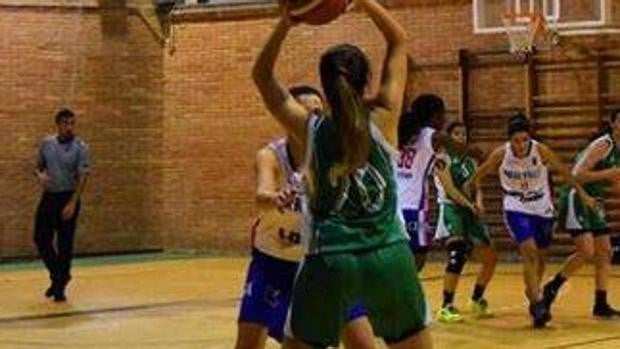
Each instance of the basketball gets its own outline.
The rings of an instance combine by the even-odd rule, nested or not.
[[[350,0],[289,0],[289,13],[292,19],[301,22],[312,25],[321,25],[326,24],[336,19],[347,10]]]

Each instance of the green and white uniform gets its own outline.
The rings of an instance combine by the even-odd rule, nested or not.
[[[311,158],[309,172],[313,184],[309,189],[313,199],[309,204],[311,220],[309,224],[309,253],[304,260],[296,280],[287,332],[295,338],[315,347],[325,347],[338,344],[339,336],[346,322],[346,313],[353,305],[362,303],[366,308],[376,334],[389,342],[396,342],[424,329],[430,319],[423,291],[417,275],[407,243],[405,230],[397,209],[397,191],[395,182],[392,152],[379,131],[373,125],[372,130],[373,139],[368,163],[353,174],[335,183],[330,180],[330,170],[338,163],[338,156],[335,151],[338,140],[335,124],[332,119],[313,117],[309,120],[308,143]]]
[[[488,227],[483,224],[473,213],[470,209],[458,205],[451,200],[446,193],[442,184],[436,175],[434,179],[437,190],[437,198],[439,206],[439,212],[435,237],[438,240],[444,240],[453,237],[461,237],[465,241],[474,245],[490,245],[491,241]],[[462,157],[456,154],[448,153],[444,153],[438,158],[437,162],[443,162],[448,168],[451,177],[456,188],[460,191],[466,181],[474,175],[477,166],[475,160],[470,157]]]
[[[574,236],[586,232],[590,232],[596,235],[608,233],[609,225],[606,219],[603,209],[595,211],[586,208],[577,194],[575,189],[566,187],[562,191],[560,199],[560,221],[564,223],[566,229]],[[593,170],[598,171],[620,166],[620,151],[617,146],[616,142],[611,134],[605,134],[592,142],[584,149],[578,153],[575,159],[573,169],[574,174],[579,165],[586,159],[588,154],[594,147],[602,142],[607,144],[609,150],[605,157],[594,166]],[[593,182],[583,184],[584,190],[594,198],[601,199],[605,197],[607,188],[609,184],[603,181]]]

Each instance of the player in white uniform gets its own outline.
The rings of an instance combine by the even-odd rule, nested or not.
[[[301,169],[305,153],[304,146],[297,143],[291,138],[282,138],[272,142],[257,152],[257,187],[256,196],[259,214],[252,229],[252,259],[248,269],[239,315],[236,349],[255,349],[264,348],[268,336],[280,341],[283,339],[284,324],[290,303],[294,280],[300,261],[307,250],[302,246],[301,226],[302,178]],[[349,310],[346,315],[348,322],[343,338],[346,348],[374,348],[374,335],[363,306],[359,305]],[[318,91],[308,86],[298,86],[290,89],[291,95],[312,113],[320,112],[323,108],[322,98]]]
[[[548,166],[555,168],[590,206],[596,206],[596,201],[587,194],[571,174],[569,170],[549,147],[531,138],[528,118],[521,113],[509,118],[508,127],[509,142],[495,149],[471,180],[476,188],[480,188],[482,178],[498,170],[503,194],[503,207],[505,223],[522,256],[526,295],[530,303],[529,309],[535,327],[544,327],[551,317],[548,307],[542,300],[541,283],[545,267],[545,253],[551,242],[554,228],[554,210],[552,190]]]
[[[425,94],[419,96],[413,101],[409,110],[401,115],[398,126],[398,143],[400,156],[397,166],[396,176],[398,187],[398,196],[399,204],[408,234],[410,238],[410,249],[414,254],[417,268],[420,272],[424,265],[429,246],[432,240],[432,233],[429,228],[427,220],[429,203],[428,202],[428,181],[431,175],[436,150],[442,146],[462,155],[469,152],[477,153],[465,145],[455,142],[446,135],[436,132],[444,127],[446,107],[443,100],[438,96],[431,94]]]

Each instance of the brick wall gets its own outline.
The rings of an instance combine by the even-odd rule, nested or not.
[[[78,113],[78,133],[90,144],[93,164],[93,172],[85,194],[76,247],[79,252],[92,253],[157,248],[161,247],[160,229],[162,136],[163,110],[162,85],[163,64],[160,46],[153,39],[151,33],[138,18],[122,8],[101,8],[94,2],[80,10],[52,1],[34,3],[26,1],[20,6],[0,4],[0,53],[0,126],[5,133],[8,146],[0,155],[0,257],[31,256],[34,252],[32,241],[32,220],[39,193],[32,176],[33,160],[38,140],[47,134],[54,133],[53,115],[58,107],[66,104]]]
[[[255,151],[271,139],[282,134],[277,124],[268,116],[250,79],[252,63],[276,19],[272,8],[211,11],[199,10],[174,16],[174,53],[162,49],[142,21],[121,6],[132,1],[93,1],[81,16],[82,30],[78,38],[58,37],[55,33],[68,31],[78,18],[73,10],[53,8],[3,6],[0,0],[0,30],[5,33],[0,40],[0,101],[0,123],[10,137],[11,150],[0,154],[0,247],[0,257],[31,254],[31,221],[38,191],[28,175],[37,139],[52,131],[51,115],[67,94],[71,69],[70,59],[81,51],[76,95],[73,103],[79,114],[79,131],[91,144],[96,170],[86,193],[78,246],[80,252],[115,251],[157,248],[226,251],[246,250],[248,246],[248,226],[254,213],[253,190],[255,185],[253,164]],[[408,45],[417,65],[411,94],[434,92],[445,96],[452,118],[460,113],[459,49],[480,50],[505,48],[508,40],[502,35],[473,36],[471,25],[471,2],[462,0],[393,1],[392,12],[410,34]],[[284,84],[308,83],[317,84],[316,69],[319,55],[327,46],[345,41],[360,45],[372,59],[376,78],[384,49],[381,36],[363,14],[347,14],[331,25],[319,28],[303,26],[295,28],[288,39],[278,65],[278,74]],[[483,109],[524,107],[523,69],[513,67],[476,69],[472,74],[470,108]],[[550,77],[542,89],[576,87]],[[611,40],[588,40],[585,46],[610,45]],[[607,83],[617,85],[619,81],[615,73]],[[45,0],[51,4],[64,1]]]
[[[212,13],[186,21],[179,21],[175,27],[175,53],[164,57],[165,93],[166,97],[164,128],[165,159],[164,181],[166,229],[166,245],[175,248],[201,248],[224,250],[237,250],[248,245],[248,225],[254,212],[253,205],[254,174],[253,165],[255,151],[269,140],[282,134],[278,126],[266,112],[252,83],[250,73],[254,58],[275,22],[272,16],[239,19],[223,19]],[[465,47],[476,49],[503,44],[503,37],[476,37],[470,34],[471,6],[460,2],[443,2],[444,6],[396,7],[391,11],[410,33],[409,47],[419,65],[440,62],[456,62],[458,49]],[[303,26],[295,28],[286,42],[277,69],[283,84],[309,83],[317,84],[316,71],[320,54],[329,45],[344,42],[360,45],[368,54],[374,64],[375,78],[379,73],[379,66],[384,50],[383,39],[367,17],[361,14],[350,14],[327,26],[318,28]],[[451,110],[458,110],[459,92],[458,71],[453,68],[440,69],[422,69],[416,76],[415,92],[434,91],[445,95]]]
[[[254,185],[253,159],[255,151],[269,140],[282,134],[278,126],[266,112],[250,79],[252,61],[275,22],[273,11],[263,9],[254,13],[243,10],[234,13],[223,11],[202,12],[177,15],[175,29],[175,53],[164,57],[165,92],[166,96],[164,129],[166,169],[164,173],[164,192],[168,200],[166,204],[166,246],[177,248],[237,250],[248,246],[248,224],[254,212],[252,196]],[[408,5],[404,2],[398,3],[390,10],[409,33],[409,48],[417,64],[412,95],[422,92],[436,92],[445,97],[452,117],[458,116],[461,95],[457,63],[459,49],[477,50],[506,49],[508,39],[503,35],[473,35],[471,27],[471,4],[467,1],[427,2]],[[381,37],[363,14],[350,14],[327,26],[318,28],[303,26],[295,28],[286,42],[277,69],[278,75],[284,84],[307,83],[317,84],[316,69],[320,52],[330,45],[345,41],[359,45],[367,52],[374,64],[375,78],[384,47]],[[524,72],[522,67],[480,68],[472,72],[470,107],[480,109],[523,108],[525,104]],[[614,45],[598,38],[592,42],[585,41],[585,46]],[[552,83],[562,87],[561,78]],[[489,148],[497,143],[484,144]],[[187,180],[179,181],[179,175]]]

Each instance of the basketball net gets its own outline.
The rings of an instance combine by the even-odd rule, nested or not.
[[[536,46],[547,44],[554,46],[559,43],[559,34],[551,22],[550,24],[541,13],[517,14],[513,12],[509,12],[503,16],[503,23],[509,39],[510,47],[510,52],[518,58],[525,58],[533,52]]]

